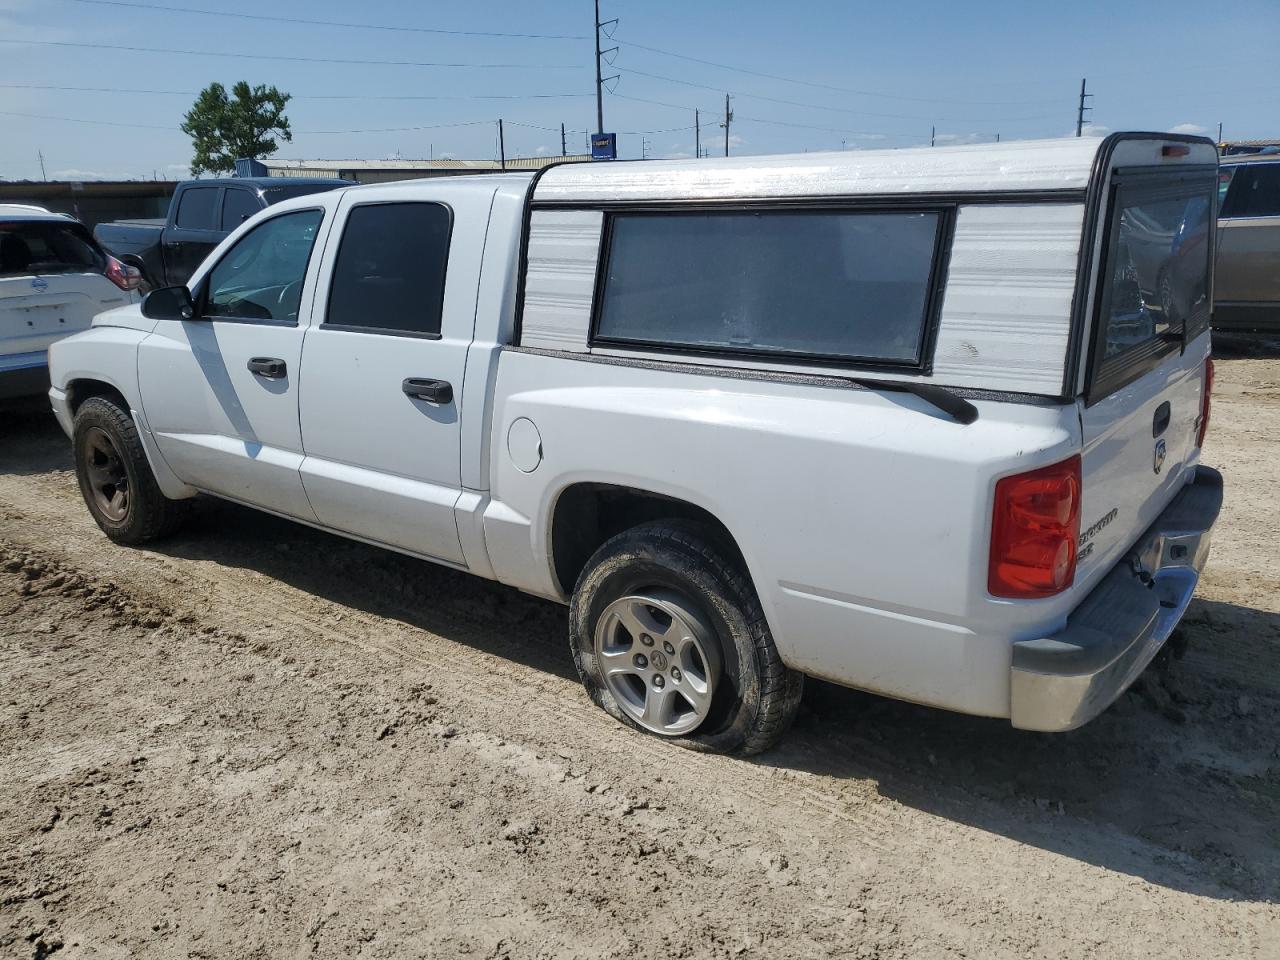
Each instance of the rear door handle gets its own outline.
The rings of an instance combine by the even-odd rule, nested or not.
[[[1171,406],[1169,401],[1165,401],[1159,405],[1156,410],[1153,419],[1153,438],[1159,438],[1168,427],[1171,420]]]
[[[402,383],[402,389],[405,394],[413,398],[437,404],[446,404],[451,402],[453,397],[452,385],[444,380],[420,378],[407,378]]]
[[[247,364],[247,369],[254,374],[265,379],[283,379],[286,375],[287,369],[285,361],[277,358],[256,357],[250,359]]]

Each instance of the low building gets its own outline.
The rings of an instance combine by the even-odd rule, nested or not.
[[[97,223],[121,219],[162,218],[166,216],[170,198],[176,187],[175,181],[141,181],[0,181],[0,203],[36,204],[54,212],[71,214],[92,229]]]
[[[505,161],[442,159],[422,160],[296,159],[238,160],[236,166],[236,176],[305,177],[338,177],[364,183],[378,183],[420,178],[443,177],[517,170],[536,170],[553,163],[590,161],[590,155],[509,158]]]

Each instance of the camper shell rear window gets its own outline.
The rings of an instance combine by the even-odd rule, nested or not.
[[[592,344],[772,358],[785,361],[842,362],[924,369],[939,299],[942,252],[951,217],[950,209],[744,209],[616,212],[608,215],[592,333]]]
[[[1211,310],[1209,280],[1214,234],[1217,179],[1214,169],[1123,173],[1115,178],[1110,199],[1094,331],[1091,400],[1096,400],[1136,380],[1208,328]]]

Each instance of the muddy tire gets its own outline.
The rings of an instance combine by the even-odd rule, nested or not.
[[[789,727],[800,702],[804,676],[783,665],[752,584],[729,548],[707,526],[681,521],[659,521],[636,526],[606,541],[589,560],[576,585],[570,604],[570,643],[578,673],[592,701],[624,724],[671,739],[685,747],[723,753],[752,754],[772,747]]]
[[[76,411],[73,428],[73,446],[77,478],[82,495],[92,517],[109,539],[122,544],[137,545],[168,535],[177,529],[187,514],[189,500],[169,500],[160,490],[147,460],[134,421],[116,402],[104,397],[90,397]]]

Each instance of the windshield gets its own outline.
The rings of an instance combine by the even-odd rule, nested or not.
[[[100,273],[105,267],[105,256],[81,224],[69,221],[35,221],[0,221],[0,277],[60,273]]]

